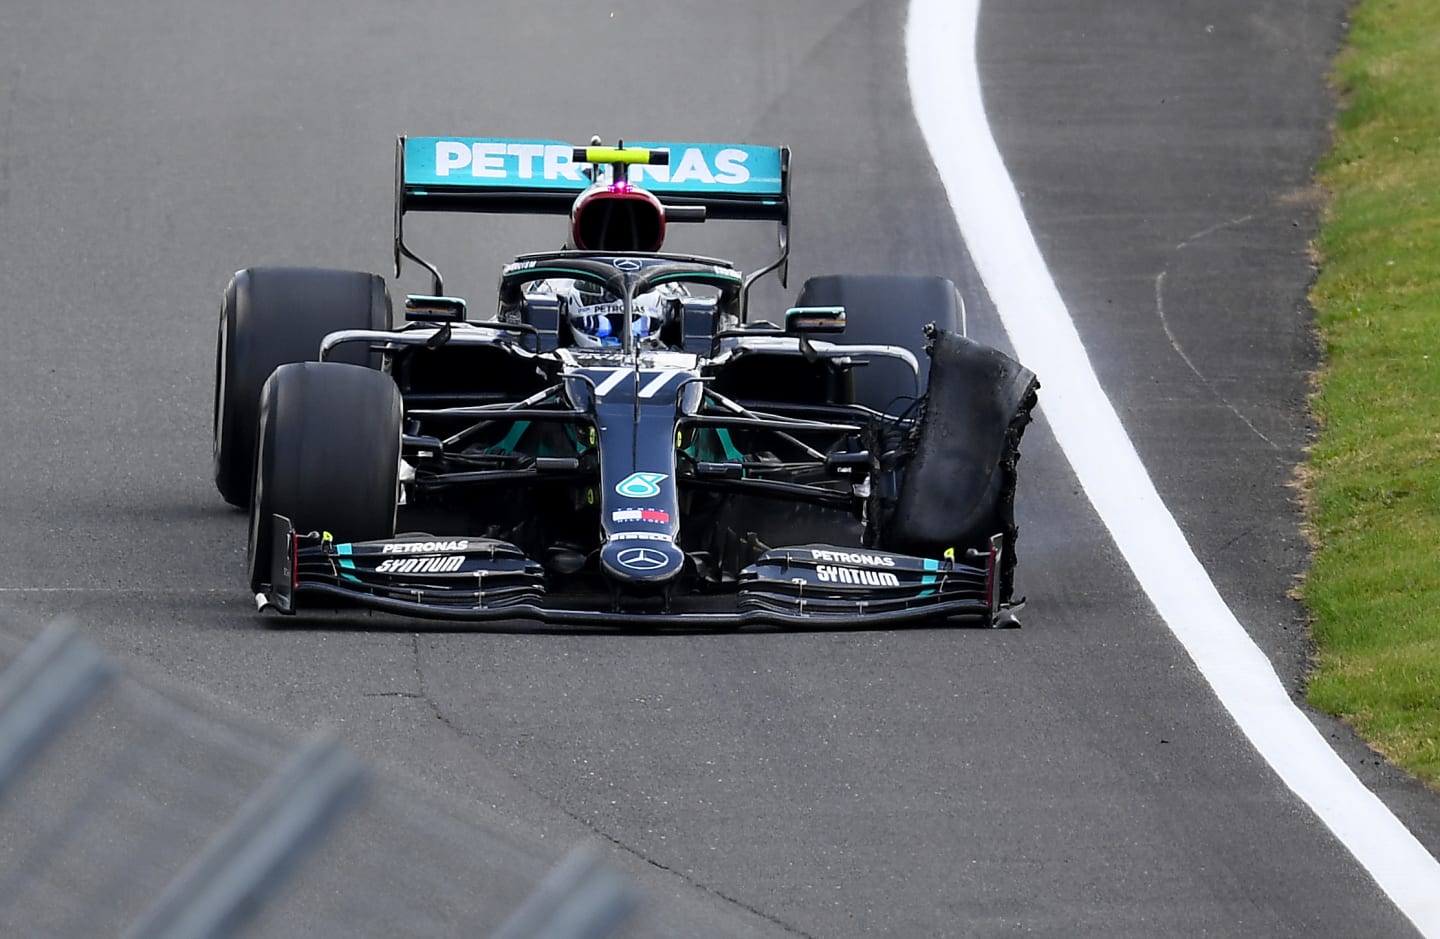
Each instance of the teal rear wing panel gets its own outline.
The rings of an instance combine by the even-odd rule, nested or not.
[[[402,256],[426,266],[436,281],[435,294],[443,293],[439,272],[404,246],[403,217],[408,212],[539,214],[568,214],[577,196],[593,184],[585,163],[574,161],[575,147],[560,140],[401,136],[397,141],[395,210],[395,257],[397,277]],[[704,207],[706,219],[774,220],[780,224],[781,261],[788,252],[789,148],[733,144],[631,141],[625,147],[670,151],[665,165],[632,164],[624,168],[630,183],[652,192],[665,206]],[[601,165],[599,179],[607,179],[612,168]]]

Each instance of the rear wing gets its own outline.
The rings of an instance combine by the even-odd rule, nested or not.
[[[593,184],[592,175],[623,166],[629,182],[654,194],[667,208],[704,210],[704,218],[777,220],[780,257],[750,278],[778,269],[783,284],[788,253],[790,149],[734,144],[631,142],[624,149],[665,150],[669,158],[664,162],[613,164],[605,155],[617,152],[608,148],[577,148],[556,140],[402,136],[397,139],[395,197],[395,269],[399,277],[402,257],[414,260],[431,272],[437,295],[444,292],[439,270],[412,252],[404,243],[403,222],[406,212],[568,214],[576,198]]]

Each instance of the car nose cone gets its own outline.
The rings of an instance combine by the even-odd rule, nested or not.
[[[680,573],[684,564],[684,555],[677,546],[667,540],[631,540],[623,539],[612,539],[601,550],[600,559],[602,570],[608,575],[618,580],[630,582],[663,582],[671,579]]]

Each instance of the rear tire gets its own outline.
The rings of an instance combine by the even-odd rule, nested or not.
[[[258,397],[258,433],[247,558],[252,591],[259,592],[270,579],[274,514],[290,518],[297,533],[328,530],[338,543],[388,538],[394,535],[397,504],[403,404],[399,390],[388,375],[362,366],[328,362],[283,363],[265,382]]]
[[[249,268],[236,273],[225,290],[219,321],[213,411],[213,464],[216,486],[225,501],[238,507],[248,506],[254,469],[256,429],[261,387],[276,367],[285,363],[317,360],[321,340],[330,332],[347,329],[391,329],[391,303],[382,277],[364,272],[302,268]],[[376,366],[379,358],[357,343],[338,347],[331,361]]]
[[[846,328],[838,341],[849,344],[885,344],[903,347],[915,355],[920,368],[920,393],[924,392],[927,380],[924,327],[931,323],[948,332],[962,333],[961,299],[953,283],[944,277],[911,275],[829,275],[809,278],[801,287],[797,306],[844,306],[846,311]],[[894,359],[872,358],[866,366],[853,371],[854,402],[886,413],[904,412],[916,396],[914,376],[904,364]]]

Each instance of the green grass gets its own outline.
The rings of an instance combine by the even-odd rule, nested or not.
[[[1349,46],[1336,63],[1335,79],[1342,100],[1333,149],[1319,168],[1319,179],[1331,198],[1316,248],[1321,271],[1312,293],[1325,360],[1313,402],[1321,430],[1303,478],[1317,557],[1301,591],[1312,615],[1318,658],[1309,691],[1312,704],[1346,719],[1382,752],[1432,786],[1440,787],[1440,4],[1433,0],[1363,0],[1353,12]]]

